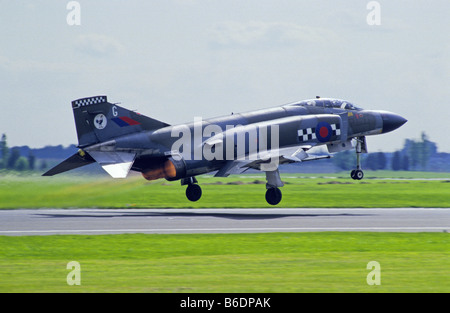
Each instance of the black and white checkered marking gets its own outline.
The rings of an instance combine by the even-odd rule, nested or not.
[[[80,99],[73,101],[72,102],[72,107],[74,108],[78,108],[95,104],[107,102],[107,97],[105,96],[95,96],[97,97],[92,97]]]
[[[340,136],[341,132],[340,128],[340,124],[331,124],[332,131],[333,131],[332,135],[335,136]]]
[[[298,136],[300,141],[303,142],[314,140],[316,139],[315,128],[305,128],[307,129],[302,129],[298,130]]]
[[[331,124],[325,123],[329,126],[326,127],[331,127],[331,132],[330,134],[327,130],[325,133],[321,133],[321,129],[322,128],[318,129],[315,127],[303,129],[298,130],[298,137],[300,142],[305,142],[318,139],[318,140],[322,142],[327,140],[334,136],[339,136],[341,135],[340,124]],[[319,123],[318,126],[319,128],[321,123]]]

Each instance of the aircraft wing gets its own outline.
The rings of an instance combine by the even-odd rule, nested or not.
[[[305,152],[311,148],[311,146],[303,146],[299,147],[292,147],[272,150],[265,153],[260,153],[258,157],[252,158],[252,155],[248,156],[248,160],[232,160],[227,162],[215,175],[217,177],[226,177],[232,174],[238,174],[244,172],[250,168],[265,171],[273,171],[277,169],[278,165],[298,162],[302,162],[320,159],[328,158],[332,157],[328,155],[324,156],[310,156]]]
[[[249,162],[249,160],[245,161],[241,161],[237,160],[234,161],[227,161],[223,167],[213,176],[218,177],[227,177],[232,174],[239,174],[244,172],[250,168],[246,166]]]

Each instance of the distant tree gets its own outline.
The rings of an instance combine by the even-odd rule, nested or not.
[[[392,170],[397,171],[398,171],[402,169],[402,159],[401,155],[399,151],[396,151],[393,156],[392,159],[392,165],[391,163]]]
[[[421,138],[421,142],[419,142],[420,154],[419,163],[422,169],[424,170],[427,168],[429,160],[432,154],[436,153],[436,148],[435,144],[428,140],[428,136],[423,132],[422,131]]]
[[[27,158],[23,157],[19,157],[15,163],[14,168],[15,170],[20,171],[24,171],[28,169],[29,167],[28,161]]]
[[[36,159],[32,152],[30,150],[28,157],[28,166],[30,170],[34,170],[35,168],[35,163]]]
[[[376,165],[376,161],[375,154],[372,153],[368,155],[365,161],[364,167],[369,169],[371,170],[375,170],[377,169]]]
[[[377,168],[378,170],[382,170],[386,168],[387,162],[385,154],[382,152],[377,152],[376,155]]]
[[[47,169],[48,166],[46,160],[42,160],[39,167],[40,170],[44,170]]]
[[[9,154],[9,150],[7,144],[7,139],[6,134],[3,134],[0,141],[0,151],[1,155],[0,164],[0,168],[6,168],[7,166]]]
[[[333,160],[333,164],[343,170],[350,170],[356,167],[356,158],[355,154],[351,151],[343,151],[345,152],[340,152],[335,154],[332,160]]]
[[[383,152],[379,152],[375,153],[370,153],[366,159],[366,167],[372,170],[381,170],[386,168],[386,157],[384,153]]]
[[[15,147],[11,149],[9,159],[8,157],[7,168],[10,169],[14,169],[17,161],[20,157],[20,153],[19,149]]]
[[[408,156],[409,161],[409,165],[413,170],[417,168],[419,157],[419,149],[417,144],[418,143],[414,141],[409,139],[406,139],[405,144],[406,155]]]
[[[428,166],[429,159],[433,154],[437,153],[437,147],[435,143],[431,142],[425,132],[422,132],[420,141],[411,140],[407,139],[405,142],[404,151],[409,159],[409,166],[414,170],[426,170]]]
[[[407,171],[409,171],[409,163],[410,165],[409,157],[406,155],[404,155],[402,159],[401,165],[401,169]]]

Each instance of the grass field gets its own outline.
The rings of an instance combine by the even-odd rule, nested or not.
[[[151,235],[138,234],[85,236],[28,236],[16,237],[0,236],[0,292],[222,292],[226,293],[237,292],[450,292],[450,238],[448,233],[390,233],[323,232],[317,233],[219,234]],[[137,176],[124,180],[113,180],[105,177],[64,175],[55,177],[21,176],[0,173],[0,209],[33,208],[149,208],[206,207],[237,208],[269,207],[264,200],[265,180],[264,175],[245,175],[219,179],[211,176],[198,177],[204,193],[202,199],[194,204],[185,199],[184,188],[177,182],[158,181],[150,183]],[[283,199],[279,207],[450,207],[450,181],[447,174],[404,172],[367,172],[365,180],[356,182],[348,178],[348,173],[324,175],[283,174]],[[68,286],[66,279],[70,271],[66,267],[70,261],[78,261],[81,267],[81,286]],[[373,260],[381,265],[381,285],[369,286],[366,279],[370,271],[366,267]]]
[[[0,237],[0,292],[225,292],[450,292],[450,236],[444,233],[329,233],[217,234],[169,235],[147,235],[51,236]],[[80,286],[68,286],[66,279],[70,271],[66,267],[69,261],[77,261],[80,265]],[[366,268],[370,260],[380,263],[381,285],[367,285],[367,277],[371,270]]]
[[[203,191],[203,197],[197,202],[189,202],[185,196],[185,187],[178,182],[170,182],[163,180],[148,182],[138,175],[122,180],[91,176],[77,176],[65,175],[53,177],[4,175],[0,178],[0,209],[27,208],[86,208],[90,207],[103,208],[215,208],[237,208],[270,207],[265,201],[265,175],[251,175],[233,176],[226,178],[216,178],[212,176],[200,176],[198,179]],[[281,179],[286,183],[282,190],[284,196],[278,207],[430,207],[450,207],[450,180],[446,179],[450,174],[403,172],[398,173],[388,172],[367,172],[364,181],[354,181],[348,177],[348,173],[323,175],[283,174]],[[433,181],[429,178],[441,178]]]

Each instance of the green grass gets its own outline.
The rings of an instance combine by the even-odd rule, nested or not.
[[[223,292],[227,293],[236,292],[450,292],[450,236],[444,233],[350,233],[325,232],[321,233],[224,234],[160,235],[129,234],[125,235],[77,236],[52,236],[0,237],[0,292]],[[69,272],[65,267],[70,260],[80,262],[81,286],[69,286],[65,280]],[[369,286],[365,280],[369,272],[366,268],[369,261],[377,261],[381,267],[381,286]]]
[[[139,234],[88,236],[46,236],[0,237],[0,292],[276,292],[450,292],[450,239],[447,233],[387,233],[326,232],[320,233],[150,235]],[[156,181],[148,183],[139,176],[120,181],[107,178],[64,175],[55,177],[5,175],[0,178],[0,208],[74,208],[79,207],[120,208],[161,207],[268,207],[264,200],[265,180],[263,175],[233,176],[228,178],[198,177],[204,193],[202,199],[194,204],[185,199],[184,188],[177,182]],[[406,172],[367,172],[365,180],[356,182],[348,178],[348,174],[315,175],[311,174],[282,174],[284,180],[282,207],[450,207],[449,198],[450,183],[445,174]],[[68,286],[66,264],[75,260],[81,264],[81,286]],[[365,268],[371,260],[381,264],[381,286],[369,286],[365,280],[370,271]]]
[[[169,182],[162,180],[148,182],[138,175],[122,180],[93,176],[77,176],[65,175],[52,177],[3,175],[0,179],[0,209],[29,208],[86,208],[90,207],[105,208],[236,208],[271,207],[265,201],[265,175],[246,175],[217,178],[210,176],[199,176],[198,180],[203,189],[203,197],[197,202],[189,202],[185,196],[185,186],[180,186],[179,182]],[[445,179],[446,174],[407,172],[367,172],[364,181],[354,181],[348,177],[348,173],[342,174],[313,175],[299,174],[282,174],[282,180],[286,183],[282,190],[284,199],[278,206],[285,207],[450,207],[450,180]],[[428,180],[435,177],[441,180]]]

